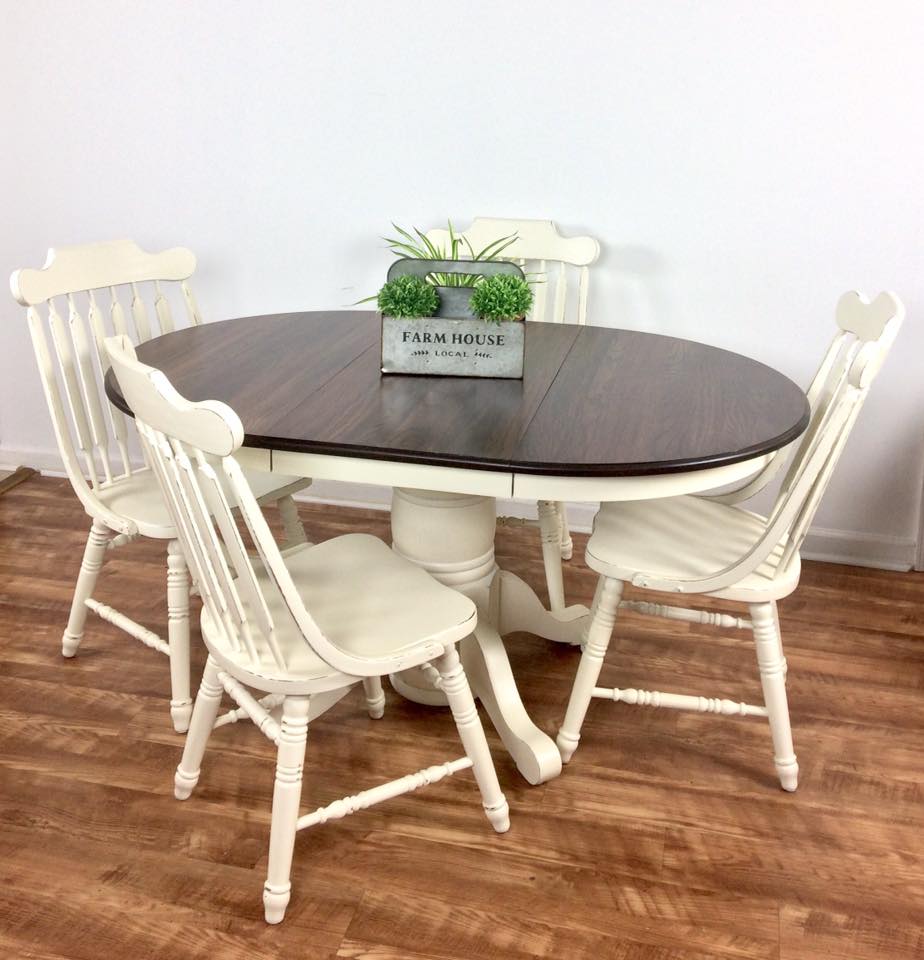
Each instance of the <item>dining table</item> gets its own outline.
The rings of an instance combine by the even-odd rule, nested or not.
[[[548,609],[530,584],[496,565],[494,547],[498,500],[605,502],[660,498],[702,493],[746,480],[806,430],[811,412],[805,394],[790,378],[762,363],[727,350],[681,338],[603,326],[528,322],[522,380],[382,374],[381,367],[381,317],[368,310],[293,312],[236,318],[173,331],[139,345],[138,359],[163,371],[178,391],[189,400],[220,400],[236,411],[246,434],[238,458],[245,467],[298,476],[392,487],[391,528],[393,550],[472,599],[478,608],[478,627],[459,649],[472,687],[521,774],[534,785],[559,775],[562,762],[553,739],[533,722],[520,696],[503,638],[514,631],[578,645],[589,613],[581,604]],[[394,688],[404,697],[435,706],[446,702],[426,672],[415,670],[389,677]],[[131,414],[110,371],[106,378],[107,395],[116,406]]]

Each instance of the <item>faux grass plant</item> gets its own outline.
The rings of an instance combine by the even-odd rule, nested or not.
[[[516,233],[497,239],[476,252],[467,238],[456,234],[451,221],[447,221],[449,240],[448,246],[438,246],[429,240],[426,235],[417,228],[411,233],[394,223],[392,225],[400,238],[384,238],[392,250],[400,256],[415,259],[460,260],[482,261],[495,259],[518,239]],[[481,276],[477,274],[457,274],[435,273],[428,276],[428,281],[437,285],[459,287],[472,287],[479,283]]]

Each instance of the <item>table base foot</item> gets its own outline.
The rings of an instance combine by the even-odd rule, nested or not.
[[[501,637],[490,624],[484,623],[477,626],[474,636],[466,639],[460,646],[461,658],[471,686],[483,705],[504,745],[522,776],[532,785],[545,782],[559,775],[562,768],[562,762],[556,743],[532,722],[522,702]]]
[[[580,644],[589,613],[588,608],[582,605],[573,605],[556,612],[547,610],[532,588],[519,577],[507,571],[499,570],[492,583],[490,607],[500,635],[521,631],[530,633],[548,640],[576,645]]]
[[[415,490],[394,489],[391,518],[394,550],[445,584],[468,595],[477,605],[479,622],[473,636],[462,641],[458,649],[474,695],[480,700],[521,774],[532,784],[543,783],[561,773],[561,759],[554,741],[532,722],[520,697],[510,663],[501,638],[503,634],[522,630],[545,639],[579,645],[589,610],[581,605],[554,612],[547,611],[534,591],[517,576],[497,569],[494,561],[495,503],[486,497]],[[389,676],[393,689],[411,701],[431,706],[446,706],[446,700],[427,674],[416,668]]]

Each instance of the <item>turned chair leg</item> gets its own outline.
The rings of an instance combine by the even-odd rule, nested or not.
[[[284,544],[287,548],[308,542],[303,526],[299,518],[298,507],[292,496],[288,495],[277,501],[277,505],[283,525],[286,539]]]
[[[611,637],[623,588],[622,581],[601,578],[595,597],[582,647],[583,650],[563,723],[560,728],[556,741],[564,763],[568,763],[577,748],[583,723],[599,677]]]
[[[167,604],[168,608],[168,637],[171,683],[171,698],[170,707],[174,728],[178,732],[185,732],[189,726],[192,704],[190,692],[189,607],[190,583],[186,561],[178,541],[174,540],[168,544]]]
[[[273,799],[268,870],[263,896],[266,923],[275,924],[283,920],[291,892],[290,873],[297,827],[308,727],[309,697],[292,697],[284,699]]]
[[[441,688],[446,696],[466,754],[471,759],[473,772],[480,791],[485,812],[495,831],[499,833],[507,832],[510,825],[508,803],[501,789],[485,735],[468,681],[455,647],[451,645],[435,663],[442,681]]]
[[[780,641],[779,646],[779,652],[783,665],[783,675],[785,680],[788,672],[788,665],[783,648],[781,634],[778,606],[777,601],[775,600],[771,602],[773,610],[773,614],[777,629],[777,634]]]
[[[66,657],[74,657],[82,639],[88,610],[84,602],[92,595],[103,563],[110,535],[110,529],[99,520],[94,520],[89,533],[74,592],[68,622],[62,638],[62,654]]]
[[[220,707],[223,690],[218,680],[219,666],[210,656],[207,661],[193,711],[181,761],[176,771],[174,792],[177,799],[184,800],[190,796],[199,779],[202,759]]]
[[[385,706],[385,695],[380,677],[363,678],[363,684],[368,712],[370,717],[374,719],[379,719],[383,717]]]
[[[564,560],[570,560],[573,555],[573,542],[571,536],[567,517],[566,506],[565,502],[556,502],[556,509],[559,515],[560,523],[560,538],[561,542],[560,551],[561,558]]]
[[[776,611],[772,603],[758,603],[750,606],[758,663],[773,745],[775,766],[783,789],[790,791],[796,790],[798,782],[798,767],[793,745],[785,681],[785,661],[782,655],[781,639]]]
[[[538,506],[538,514],[544,567],[549,597],[550,611],[555,612],[562,611],[565,607],[561,546],[561,520],[554,501],[539,501]]]

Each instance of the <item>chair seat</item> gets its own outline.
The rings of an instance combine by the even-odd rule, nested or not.
[[[766,529],[766,518],[738,507],[695,496],[682,496],[666,499],[603,504],[597,516],[587,547],[586,562],[593,570],[610,578],[631,582],[637,574],[678,581],[705,578],[740,560],[759,539]],[[759,567],[735,584],[709,594],[720,598],[748,602],[763,602],[784,597],[796,588],[801,573],[798,551],[794,552],[785,569],[778,570],[786,540],[779,544]]]
[[[174,539],[176,535],[173,522],[155,477],[150,469],[146,468],[137,471],[128,477],[114,481],[111,485],[96,492],[98,499],[113,512],[132,521],[136,524],[141,535],[159,539]],[[307,487],[311,480],[261,471],[249,471],[244,472],[255,496],[259,500],[275,493],[280,497]]]
[[[365,534],[348,534],[314,545],[305,545],[286,553],[285,560],[293,581],[318,628],[331,643],[348,654],[361,657],[396,657],[395,670],[417,665],[432,658],[424,643],[452,644],[472,633],[477,621],[475,605],[468,597],[436,581],[426,572],[393,552],[380,538]],[[222,632],[215,629],[205,606],[201,616],[202,634],[208,648],[221,665],[252,686],[272,692],[317,692],[342,686],[358,679],[335,671],[311,649],[264,570],[258,576],[288,669],[281,671],[267,651],[257,666],[246,653],[231,650]],[[246,609],[248,619],[253,620],[253,610]]]

